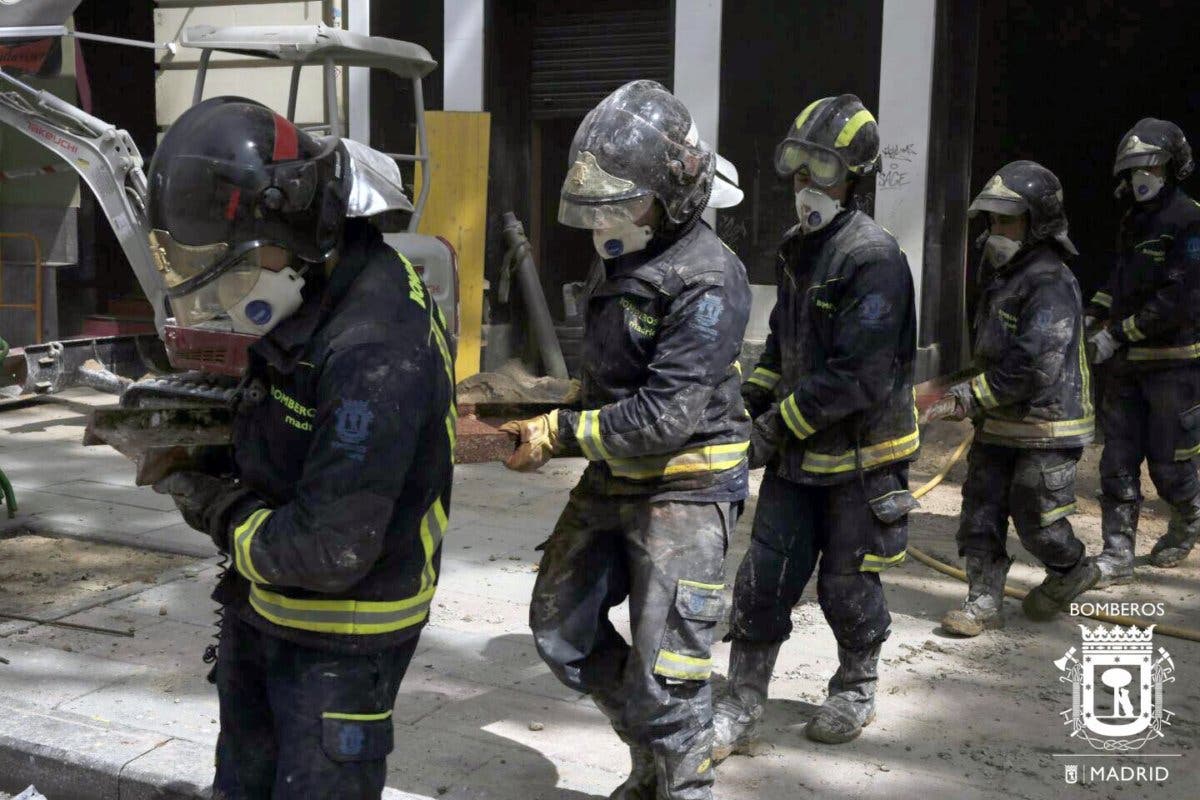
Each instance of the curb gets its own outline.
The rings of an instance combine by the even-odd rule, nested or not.
[[[0,791],[18,793],[32,784],[50,800],[211,800],[213,752],[210,746],[56,711],[35,710],[12,705],[10,701],[0,702]],[[381,796],[386,800],[432,800],[425,796],[388,788]]]

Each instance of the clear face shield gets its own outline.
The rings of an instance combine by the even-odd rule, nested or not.
[[[304,279],[292,267],[292,256],[286,249],[273,245],[252,245],[230,260],[230,247],[224,243],[192,247],[175,242],[167,232],[155,229],[150,234],[151,251],[167,286],[167,293],[178,324],[189,328],[227,317],[236,332],[260,335],[264,334],[301,307]]]

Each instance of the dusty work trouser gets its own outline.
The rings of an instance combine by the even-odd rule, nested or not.
[[[1186,517],[1192,517],[1200,489],[1195,459],[1200,453],[1200,366],[1113,375],[1107,384],[1098,419],[1105,438],[1100,467],[1102,493],[1111,501],[1104,507],[1120,514],[1120,505],[1135,506],[1142,500],[1140,489],[1141,461],[1147,461],[1149,474],[1161,498]]]
[[[819,562],[817,594],[820,607],[839,645],[848,651],[865,651],[886,640],[891,622],[879,572],[904,561],[907,541],[907,513],[913,504],[907,490],[907,465],[887,467],[834,486],[810,486],[793,483],[768,472],[761,485],[750,545],[737,574],[729,639],[773,644],[788,638],[792,630],[791,613]]]
[[[967,476],[962,489],[963,501],[957,539],[959,557],[970,555],[991,559],[1007,558],[1008,520],[1011,516],[1022,545],[1048,569],[1064,574],[1076,566],[1085,553],[1085,546],[1075,535],[1067,517],[1075,511],[1076,464],[1082,453],[1081,449],[1034,450],[975,443],[969,453]]]
[[[222,627],[216,674],[221,718],[212,800],[379,800],[385,784],[388,754],[393,750],[392,710],[401,680],[417,646],[417,636],[399,646],[375,654],[349,655],[311,649],[262,633],[227,611]]]
[[[722,614],[723,565],[728,536],[736,520],[730,504],[650,501],[595,494],[576,487],[545,547],[531,603],[530,622],[539,654],[563,684],[592,696],[627,745],[650,748],[655,757],[659,798],[690,800],[709,797],[713,774],[711,763],[712,716],[710,680],[712,631]],[[629,598],[633,643],[627,643],[609,620],[609,610]]]

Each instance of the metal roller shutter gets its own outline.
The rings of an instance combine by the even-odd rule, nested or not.
[[[533,118],[581,117],[614,89],[631,80],[644,78],[658,81],[671,88],[673,80],[673,28],[669,4],[664,3],[661,8],[632,10],[608,9],[582,13],[550,12],[536,18],[533,34],[531,105]]]

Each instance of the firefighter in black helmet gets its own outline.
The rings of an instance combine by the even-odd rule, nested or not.
[[[1132,581],[1134,549],[1141,500],[1140,477],[1143,459],[1159,495],[1172,509],[1167,532],[1153,545],[1148,562],[1157,567],[1175,567],[1187,557],[1200,535],[1200,488],[1195,459],[1200,453],[1200,206],[1179,185],[1193,170],[1192,152],[1180,127],[1168,121],[1150,118],[1140,120],[1120,141],[1112,171],[1120,180],[1118,194],[1129,206],[1119,225],[1117,263],[1105,287],[1094,295],[1087,309],[1094,332],[1090,340],[1094,363],[1106,365],[1107,381],[1099,418],[1105,441],[1101,462],[1103,552],[1097,559],[1103,585]]]
[[[576,135],[558,209],[561,223],[590,230],[604,267],[589,282],[581,372],[582,410],[563,409],[510,426],[523,442],[507,464],[514,469],[535,469],[552,455],[581,454],[590,462],[545,546],[531,604],[531,625],[538,651],[560,681],[591,696],[631,751],[633,773],[611,796],[625,800],[708,800],[712,782],[711,640],[721,614],[725,547],[747,493],[749,421],[742,408],[737,361],[751,302],[744,266],[700,218],[712,192],[715,154],[700,139],[687,108],[658,83],[637,80],[618,89],[588,114]],[[608,619],[609,610],[629,598],[633,641],[627,643]]]
[[[972,419],[977,433],[970,452],[958,537],[959,556],[964,557],[969,586],[966,602],[943,617],[942,626],[951,633],[969,637],[1001,624],[1004,582],[1011,562],[1006,543],[1008,520],[1011,516],[1022,544],[1046,567],[1047,577],[1024,601],[1025,614],[1036,620],[1048,619],[1097,581],[1098,573],[1067,518],[1075,509],[1076,464],[1095,431],[1079,286],[1063,259],[1077,253],[1069,237],[1061,184],[1053,173],[1033,161],[1015,161],[1000,168],[970,205],[970,216],[987,214],[981,296],[973,329],[975,377],[950,388],[949,395],[926,412],[929,418]]]
[[[221,707],[214,798],[379,798],[384,787],[387,756],[393,745],[392,706],[432,603],[452,478],[454,368],[443,319],[411,265],[383,242],[380,232],[363,219],[347,219],[356,170],[351,142],[315,139],[257,102],[218,97],[192,107],[165,133],[148,171],[151,244],[181,325],[220,321],[246,333],[266,334],[251,346],[248,371],[238,393],[234,425],[235,474],[176,472],[154,486],[172,495],[189,525],[209,535],[232,562],[213,595],[224,609],[215,675]]]
[[[874,717],[878,658],[891,625],[880,573],[905,559],[908,512],[917,504],[907,489],[907,465],[919,448],[912,379],[916,342],[914,288],[906,258],[894,238],[866,214],[852,208],[851,198],[878,169],[880,144],[877,122],[856,96],[844,95],[815,101],[801,112],[776,150],[775,170],[794,184],[798,224],[787,232],[779,248],[776,277],[778,293],[764,354],[741,391],[753,417],[752,466],[766,466],[749,548],[737,575],[729,639],[733,641],[727,694],[717,702],[716,757],[749,750],[754,743],[777,653],[792,629],[791,614],[815,568],[818,572],[818,600],[838,643],[839,666],[829,683],[828,697],[805,730],[810,739],[826,743],[850,742]]]

